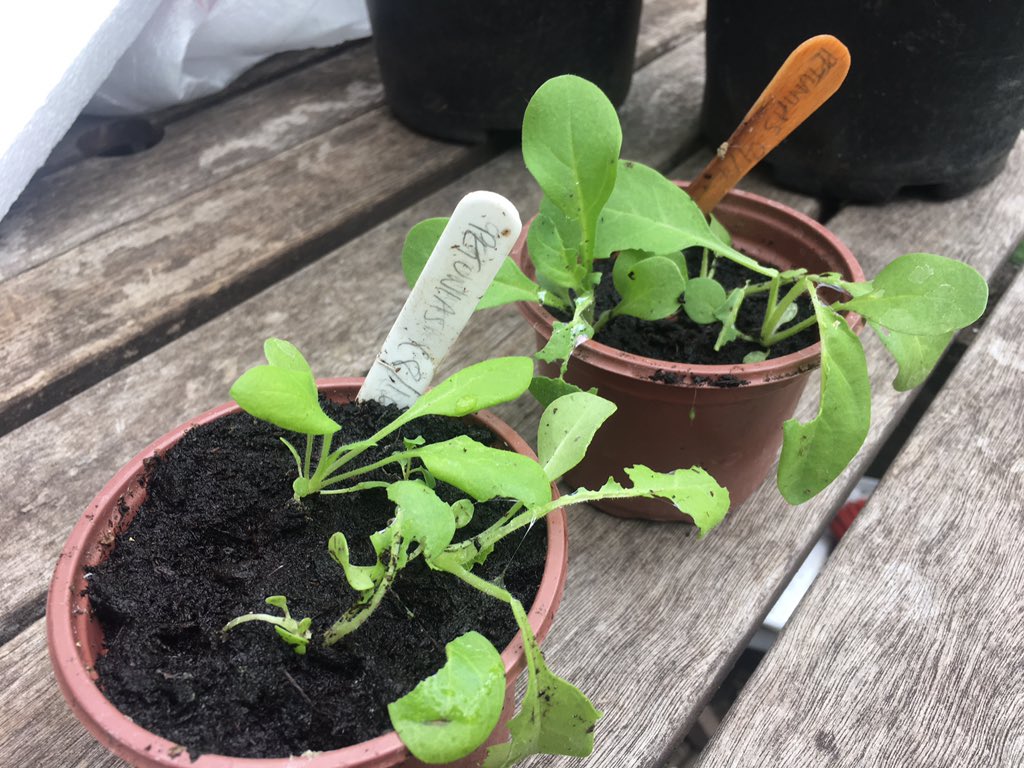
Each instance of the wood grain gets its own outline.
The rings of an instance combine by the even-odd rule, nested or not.
[[[151,149],[131,156],[90,158],[62,171],[34,179],[0,225],[0,280],[5,280],[54,258],[73,248],[279,154],[383,104],[383,92],[371,46],[363,45],[235,97],[213,108],[166,125],[164,139]]]
[[[168,127],[172,135],[149,152],[127,158],[100,158],[39,180],[0,232],[0,249],[18,274],[0,284],[0,431],[10,429],[249,296],[495,154],[489,147],[466,147],[428,139],[400,126],[381,106],[375,63],[362,46]],[[688,70],[675,73],[685,83],[694,71],[700,90],[703,67],[695,60]],[[649,5],[658,12],[668,0],[658,0]],[[696,8],[694,0],[678,7]],[[641,52],[654,43],[641,42]]]
[[[370,45],[370,41],[362,40],[327,48],[315,48],[284,52],[273,56],[251,67],[225,88],[216,93],[140,116],[153,125],[163,127],[217,104],[228,101],[274,80],[348,52],[353,48]],[[80,115],[54,149],[36,175],[47,175],[87,159],[78,145],[80,139],[102,125],[117,121],[123,118],[112,116]]]
[[[778,765],[800,768],[816,766],[982,766],[1014,768],[1024,763],[1024,560],[1020,536],[1024,519],[1024,461],[1020,449],[1024,415],[1019,406],[1024,395],[1024,281],[1018,277],[830,560],[780,639],[755,674],[699,763],[700,768]]]
[[[875,425],[863,455],[820,499],[796,509],[786,506],[768,484],[707,539],[699,541],[685,527],[616,520],[584,507],[570,511],[571,563],[565,600],[546,647],[551,665],[586,691],[607,714],[599,726],[597,751],[586,764],[604,768],[659,765],[711,695],[905,405],[907,399],[884,387],[895,373],[875,340],[866,341],[873,367]],[[498,158],[341,247],[332,254],[102,382],[0,440],[0,460],[9,500],[0,510],[0,523],[9,534],[0,544],[0,556],[20,566],[2,573],[8,622],[11,606],[36,604],[63,537],[98,486],[142,444],[184,418],[218,402],[237,373],[260,360],[260,340],[274,332],[306,349],[316,371],[359,374],[367,368],[405,294],[395,255],[408,227],[422,217],[446,213],[466,191],[484,186],[511,196],[526,211],[536,206],[536,195],[514,152]],[[998,205],[998,200],[1020,194],[1024,154],[1018,146],[1006,173],[965,202],[975,215],[958,220],[950,214],[960,205],[911,202],[870,210],[874,226],[862,226],[858,209],[834,219],[839,230],[873,273],[901,247],[881,239],[901,227],[931,249],[963,256],[988,274],[1024,230],[1024,205]],[[4,743],[24,754],[71,755],[89,765],[108,759],[98,745],[80,746],[81,726],[51,710],[28,709],[3,723]],[[450,368],[492,355],[530,352],[533,339],[512,308],[477,316]],[[627,120],[652,115],[677,123],[695,119],[701,91],[679,83],[681,97],[668,92],[663,111],[643,105],[626,110]],[[16,659],[39,658],[38,626],[30,625],[3,648]],[[630,155],[657,164],[670,163],[677,149],[662,144],[640,145]],[[528,437],[537,409],[526,405],[503,411]],[[26,748],[22,717],[54,717]],[[627,135],[659,137],[662,130],[626,122]],[[541,759],[532,766],[571,766],[582,762],[574,759]],[[46,674],[43,661],[34,666],[29,667],[27,686]],[[638,74],[665,78],[660,59]],[[809,398],[801,406],[805,418],[815,406]],[[991,246],[973,253],[969,244],[980,242]],[[645,94],[638,85],[631,100]]]
[[[464,193],[485,187],[501,193],[517,203],[524,214],[536,208],[540,195],[524,168],[519,151],[510,151],[344,246],[336,252],[203,327],[0,439],[0,467],[22,467],[20,456],[37,455],[31,464],[7,475],[5,482],[6,505],[0,506],[0,525],[20,520],[17,534],[0,540],[0,553],[20,537],[41,555],[35,563],[0,575],[7,599],[0,611],[0,630],[12,607],[37,602],[61,543],[77,513],[98,489],[96,478],[110,475],[147,442],[177,423],[225,399],[230,383],[243,369],[259,361],[263,337],[282,334],[307,351],[318,372],[360,375],[367,369],[407,294],[398,257],[407,230],[420,219],[449,213]],[[659,108],[652,107],[651,82],[701,61],[702,47],[694,42],[666,56],[663,65],[644,68],[621,117],[627,133],[633,136],[633,156],[658,165],[669,161],[675,150],[651,121],[657,118],[676,127],[685,141],[687,115],[696,115],[693,94],[701,93],[683,78],[674,79],[675,89],[660,88]],[[515,334],[515,342],[494,342],[510,354],[529,352],[530,337],[514,309],[506,309],[477,316],[465,339],[481,338],[479,345],[462,347],[449,366],[488,356],[492,334]],[[46,480],[60,466],[63,481],[55,486]],[[77,439],[90,446],[89,451],[76,452]],[[113,424],[113,428],[96,429],[97,424]]]

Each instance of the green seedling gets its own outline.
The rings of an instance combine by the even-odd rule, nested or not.
[[[783,271],[761,264],[732,247],[729,234],[715,218],[707,219],[687,194],[651,167],[619,159],[621,131],[615,111],[599,88],[568,74],[548,81],[533,95],[524,117],[522,140],[524,162],[545,194],[526,238],[537,281],[533,281],[509,260],[478,309],[516,301],[539,302],[569,320],[556,320],[550,340],[536,355],[539,360],[562,363],[560,378],[537,383],[532,388],[542,402],[577,388],[563,380],[570,354],[616,317],[625,315],[652,321],[683,314],[698,325],[720,324],[716,351],[739,339],[761,345],[744,362],[765,361],[776,344],[816,324],[820,335],[822,376],[819,412],[810,423],[786,422],[778,476],[779,490],[791,504],[804,503],[829,485],[855,456],[867,435],[870,419],[870,392],[864,352],[841,313],[854,311],[864,317],[900,366],[894,386],[901,391],[918,386],[926,378],[956,331],[978,320],[987,303],[987,283],[974,269],[957,261],[925,252],[896,258],[871,281],[853,284],[834,274],[812,274],[800,269]],[[402,252],[403,268],[410,283],[415,280],[444,220],[432,219],[414,226]],[[622,301],[597,315],[594,291],[601,278],[596,265],[613,257],[612,279]],[[736,321],[744,300],[755,294],[767,294],[767,309],[758,328],[739,328]],[[729,292],[714,277],[718,259],[726,259],[749,270],[749,281]],[[813,304],[813,316],[796,321],[798,299]],[[687,249],[699,249],[699,267],[683,257]],[[827,301],[818,293],[820,287],[831,287],[838,299]]]
[[[437,443],[408,438],[387,457],[356,467],[355,458],[412,419],[429,414],[459,416],[521,396],[532,383],[533,360],[526,357],[495,359],[466,368],[429,391],[395,421],[370,438],[331,450],[329,437],[344,430],[320,409],[309,367],[293,345],[273,339],[265,347],[269,364],[245,373],[231,390],[243,409],[278,426],[307,434],[306,460],[293,448],[303,493],[352,493],[383,488],[394,507],[394,517],[369,539],[377,558],[370,564],[352,564],[349,543],[342,531],[331,535],[326,547],[357,599],[322,635],[325,646],[341,642],[371,618],[403,569],[417,558],[509,606],[523,637],[529,680],[521,711],[508,723],[512,739],[489,750],[487,768],[505,768],[536,752],[584,756],[593,749],[593,732],[599,713],[579,690],[553,673],[546,664],[522,605],[506,589],[473,573],[503,538],[532,526],[559,507],[608,498],[662,498],[693,519],[702,536],[718,524],[729,508],[728,492],[698,467],[663,474],[638,465],[625,470],[629,484],[610,480],[597,490],[580,489],[554,500],[551,484],[582,460],[594,435],[616,407],[594,393],[574,392],[554,399],[543,413],[538,430],[538,460],[481,444],[465,435]],[[505,669],[499,653],[484,637],[472,631],[447,644],[445,666],[388,707],[393,726],[414,756],[426,763],[451,762],[471,753],[486,740],[500,717],[506,689]],[[481,533],[456,541],[456,532],[471,520],[477,504],[496,500],[508,506]],[[283,598],[272,598],[285,612],[285,619],[253,613],[230,621],[225,630],[251,620],[269,621],[288,643],[309,624],[291,625]],[[364,476],[393,464],[402,479],[385,481]],[[453,503],[444,502],[434,487],[443,482],[462,495]],[[323,439],[315,469],[310,458],[314,437]],[[303,375],[281,375],[274,367]]]
[[[260,621],[268,623],[274,626],[276,632],[288,645],[292,646],[296,654],[305,655],[312,635],[310,628],[313,619],[305,618],[297,621],[291,617],[287,604],[287,599],[282,595],[268,597],[265,601],[268,605],[279,608],[283,612],[283,617],[262,613],[251,613],[240,616],[230,621],[223,627],[222,631],[226,632],[242,624],[253,621]]]

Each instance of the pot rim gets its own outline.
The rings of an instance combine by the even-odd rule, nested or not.
[[[86,565],[102,555],[103,544],[96,541],[105,527],[121,521],[115,512],[122,497],[133,489],[146,470],[143,462],[175,445],[188,430],[242,410],[236,403],[227,403],[206,411],[157,438],[125,464],[93,499],[75,525],[59,557],[47,596],[46,623],[48,653],[60,688],[71,710],[101,744],[117,755],[143,768],[298,768],[343,768],[347,766],[374,768],[396,765],[412,756],[393,729],[365,742],[305,757],[246,758],[204,753],[193,763],[186,749],[141,727],[119,711],[102,693],[89,666],[91,655],[84,642],[84,628],[93,620],[84,594]],[[542,578],[527,616],[539,642],[546,636],[562,596],[567,573],[567,525],[564,507],[547,515],[548,546]],[[516,452],[537,459],[524,439],[500,418],[483,410],[470,417],[487,428]],[[526,666],[520,631],[501,653],[509,686]],[[354,400],[363,378],[348,377],[317,379],[318,388]],[[556,485],[551,484],[554,498],[559,496]]]
[[[711,383],[726,376],[742,379],[749,385],[762,384],[791,377],[818,367],[820,360],[820,341],[793,353],[755,363],[704,365],[666,361],[626,352],[593,340],[588,340],[573,351],[572,356],[587,364],[610,373],[637,379],[645,379],[652,384],[670,387],[695,386],[694,379],[699,378]],[[789,222],[790,226],[811,232],[828,245],[845,265],[849,281],[863,281],[865,276],[862,268],[848,247],[826,227],[808,216],[790,207],[751,192],[731,190],[719,205],[737,204],[767,213],[770,219]],[[539,303],[520,301],[516,306],[535,331],[546,338],[550,337],[555,318]],[[527,258],[526,237],[535,216],[525,225],[513,249],[513,258],[529,277],[534,273],[532,261]],[[851,330],[859,334],[864,325],[863,317],[848,311],[845,318]],[[686,181],[673,180],[676,185],[684,189],[690,184]],[[675,384],[663,379],[675,377]]]

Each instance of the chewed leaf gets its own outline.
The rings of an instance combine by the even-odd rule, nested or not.
[[[705,277],[698,277],[690,280],[687,284],[683,303],[683,307],[688,317],[695,322],[702,325],[707,325],[716,321],[717,315],[726,305],[728,296],[724,287],[714,279]]]
[[[535,354],[536,359],[548,362],[562,361],[561,369],[564,375],[570,355],[575,349],[593,337],[594,330],[590,323],[584,317],[588,308],[592,305],[594,300],[592,295],[577,297],[573,318],[569,322],[557,321],[553,323],[551,335],[544,347]]]
[[[401,740],[415,757],[426,763],[448,763],[466,756],[483,744],[497,725],[504,703],[506,684],[504,666],[500,654],[486,638],[476,632],[469,632],[448,643],[445,648],[447,662],[438,672],[422,681],[409,693],[387,706],[390,719]]]
[[[869,320],[896,332],[915,335],[936,336],[965,327],[979,318],[986,307],[989,287],[983,277],[971,267],[959,261],[929,253],[914,253],[899,257],[884,268],[871,283],[871,291],[856,296],[839,307],[859,313]]]
[[[487,447],[466,436],[460,436],[444,442],[431,444],[409,451],[406,455],[418,457],[437,479],[459,488],[481,502],[497,497],[516,499],[529,506],[543,505],[551,500],[550,482],[539,465],[531,459],[513,452]]]
[[[438,415],[459,417],[515,399],[528,390],[533,374],[533,363],[528,357],[503,357],[484,361],[461,370],[422,395],[395,423],[402,424],[425,415]]]
[[[407,283],[411,287],[415,284],[423,270],[434,248],[437,244],[449,220],[446,216],[424,220],[413,226],[406,237],[401,254],[402,267]]]
[[[867,435],[870,422],[870,387],[865,356],[860,342],[843,317],[821,302],[812,291],[811,296],[817,318],[821,344],[821,382],[819,410],[815,418],[804,425],[792,418],[783,424],[783,444],[778,472],[778,487],[784,498],[791,504],[800,504],[810,499],[830,484],[845,468],[857,453]]]
[[[622,299],[615,309],[614,314],[631,316],[646,320],[658,320],[678,312],[680,299],[687,284],[686,280],[676,263],[663,255],[640,259],[619,256],[612,271],[614,284]]]
[[[703,536],[722,521],[729,508],[729,495],[727,489],[719,485],[712,476],[699,467],[675,470],[669,473],[657,472],[642,465],[638,465],[624,469],[633,484],[633,490],[642,492],[671,501],[680,511],[691,517]]]
[[[915,388],[924,382],[950,343],[955,331],[933,336],[918,336],[900,333],[886,329],[873,322],[869,324],[898,364],[899,368],[897,376],[893,382],[893,387],[899,391],[906,391]]]
[[[232,398],[247,412],[254,416],[284,429],[309,435],[331,434],[339,430],[340,426],[324,413],[319,403],[315,383],[311,373],[272,365],[255,367],[243,373],[233,385],[230,392]]]
[[[598,396],[584,392],[561,396],[546,408],[541,418],[538,431],[538,457],[546,477],[552,482],[574,467],[582,460],[597,430],[616,410],[615,404]]]
[[[456,520],[451,506],[438,497],[432,489],[420,481],[404,480],[390,484],[387,491],[388,498],[398,506],[403,513],[400,518],[402,525],[401,534],[407,539],[419,542],[423,545],[423,554],[428,563],[450,544],[456,530]]]
[[[511,740],[490,748],[483,768],[510,768],[531,754],[546,754],[585,757],[593,751],[595,726],[601,715],[576,687],[551,672],[530,629],[521,605],[517,602],[512,605],[522,634],[529,675],[527,687],[520,712],[508,723]]]
[[[297,347],[285,340],[274,338],[268,338],[264,344],[264,354],[269,364],[273,366],[306,373],[312,380],[313,376],[311,368]]]
[[[678,469],[668,473],[654,471],[643,465],[636,465],[624,470],[634,485],[627,487],[611,478],[598,490],[579,489],[560,498],[560,503],[567,505],[605,499],[646,498],[660,498],[672,502],[680,512],[689,515],[698,527],[701,536],[705,535],[720,522],[728,511],[730,500],[728,490],[720,485],[711,475],[701,468]]]
[[[374,589],[385,571],[379,560],[375,566],[359,566],[351,564],[347,539],[342,532],[336,532],[329,538],[328,549],[332,559],[342,567],[347,581],[351,588],[357,592],[364,593]]]

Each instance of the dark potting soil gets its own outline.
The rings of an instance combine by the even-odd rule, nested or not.
[[[98,661],[101,688],[116,707],[142,726],[196,753],[209,752],[247,757],[276,757],[341,748],[378,736],[390,728],[386,707],[444,664],[444,644],[473,629],[503,649],[517,632],[510,608],[447,575],[430,571],[419,557],[400,573],[393,588],[367,623],[331,648],[324,648],[321,635],[357,598],[326,548],[334,531],[345,532],[356,564],[374,561],[368,535],[385,527],[395,510],[382,490],[291,500],[294,460],[279,440],[280,430],[241,413],[190,431],[164,459],[151,462],[147,499],[106,563],[89,576],[89,596],[104,631],[108,653]],[[546,527],[538,524],[525,536],[503,541],[477,573],[489,580],[499,580],[528,607],[532,602],[542,574],[546,549]],[[313,638],[304,657],[296,654],[266,622],[250,622],[223,634],[221,629],[228,620],[248,612],[279,613],[263,602],[270,595],[286,595],[292,618],[312,617]],[[433,443],[466,433],[486,444],[494,441],[488,431],[455,419],[432,417],[414,421],[359,461],[372,462],[419,434]],[[368,437],[398,414],[397,408],[370,404],[324,407],[342,426],[346,442]],[[479,533],[508,505],[478,503],[472,522],[456,534],[458,540]],[[401,477],[387,468],[366,477],[393,480]],[[437,493],[450,502],[459,496],[439,482]]]
[[[748,353],[765,350],[760,344],[739,339],[730,342],[717,352],[713,349],[723,324],[698,325],[681,311],[674,317],[657,321],[646,321],[624,315],[613,319],[596,335],[595,340],[619,350],[659,360],[698,365],[728,365],[741,363]],[[764,318],[768,298],[766,292],[747,297],[741,306],[736,325],[747,334],[757,336]],[[720,257],[716,262],[714,277],[727,291],[744,285],[746,281],[756,282],[758,276],[729,260]],[[612,281],[612,259],[597,263],[602,277],[596,293],[596,315],[614,306],[621,298]],[[773,358],[793,353],[819,341],[817,326],[813,326],[771,347],[768,357]],[[813,314],[813,307],[805,296],[796,301],[798,309],[793,324]],[[700,249],[691,249],[686,253],[690,274],[698,274],[700,262]]]

